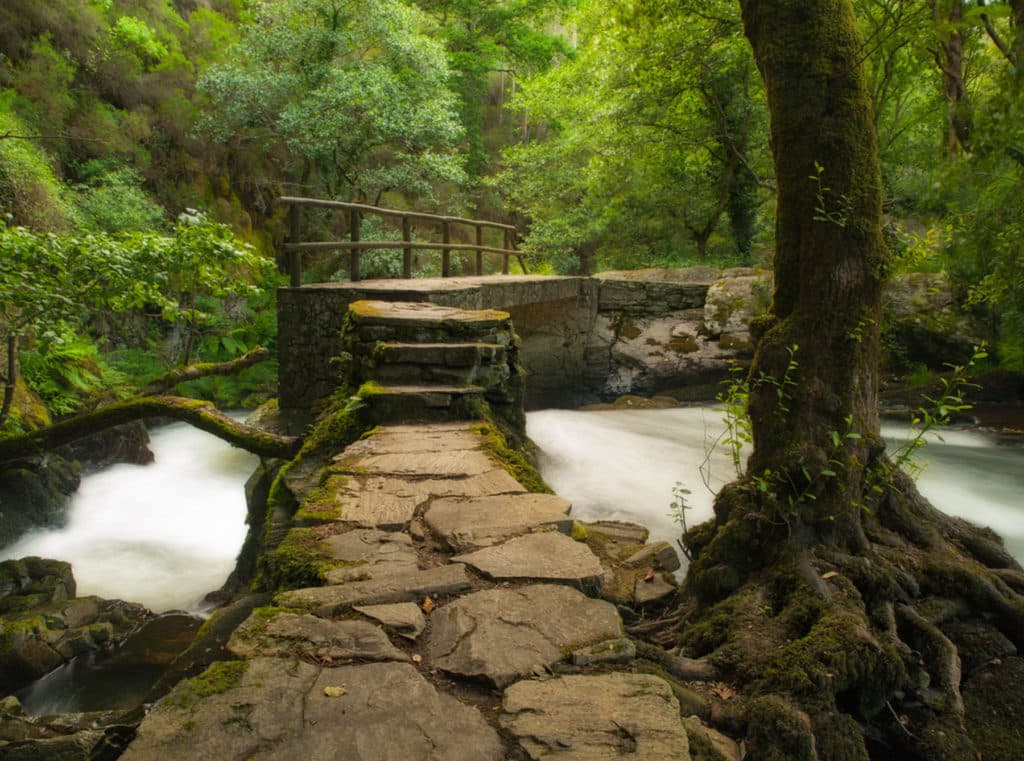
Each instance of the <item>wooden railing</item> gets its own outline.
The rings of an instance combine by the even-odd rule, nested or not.
[[[402,278],[412,278],[412,250],[441,250],[441,277],[451,276],[451,252],[475,252],[475,275],[483,275],[483,253],[502,255],[502,274],[509,274],[509,257],[515,257],[525,275],[527,270],[523,255],[516,247],[517,230],[514,226],[495,222],[389,209],[361,204],[328,200],[296,197],[279,197],[276,203],[289,206],[289,237],[283,248],[287,252],[292,288],[302,285],[302,252],[333,250],[349,250],[349,274],[352,281],[360,280],[360,260],[362,252],[370,250],[402,249],[403,253]],[[302,241],[302,209],[306,207],[324,208],[348,213],[348,241]],[[402,240],[386,241],[362,241],[360,235],[361,219],[368,214],[401,219]],[[417,241],[412,238],[412,221],[423,221],[440,226],[441,241]],[[475,228],[475,243],[452,243],[452,228],[458,225]],[[484,229],[501,230],[502,246],[484,245]]]

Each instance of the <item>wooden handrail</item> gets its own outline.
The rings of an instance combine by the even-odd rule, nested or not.
[[[475,270],[477,275],[483,274],[483,253],[491,253],[503,255],[502,274],[509,274],[509,257],[514,256],[525,274],[527,269],[522,253],[515,247],[517,227],[502,223],[418,212],[390,209],[362,204],[322,199],[283,196],[276,200],[277,205],[289,205],[289,236],[282,249],[288,256],[292,287],[300,287],[302,279],[302,251],[348,250],[350,258],[349,273],[352,281],[360,280],[360,252],[368,250],[399,249],[403,251],[403,278],[411,278],[412,251],[416,249],[438,250],[442,251],[442,277],[450,277],[450,255],[452,251],[472,251],[476,253]],[[326,208],[348,213],[349,241],[301,241],[301,211],[302,207]],[[361,241],[361,221],[364,214],[369,214],[400,219],[402,223],[402,241]],[[442,242],[412,241],[412,220],[421,220],[441,225]],[[475,228],[475,244],[451,243],[452,225],[466,225]],[[503,247],[484,245],[483,240],[484,228],[501,230],[503,235]]]
[[[371,213],[398,218],[418,219],[427,221],[455,223],[459,224],[476,225],[498,229],[517,230],[516,226],[491,221],[432,214],[424,212],[405,211],[349,202],[345,202],[323,199],[282,196],[275,201],[280,205],[301,206],[308,206],[358,211],[364,213]]]

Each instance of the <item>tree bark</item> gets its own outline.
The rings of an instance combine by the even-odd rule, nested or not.
[[[292,458],[297,454],[302,442],[301,438],[275,435],[236,421],[220,412],[211,403],[172,396],[149,396],[135,398],[106,406],[84,415],[59,422],[49,427],[27,434],[0,440],[0,464],[36,456],[94,433],[99,430],[146,418],[163,417],[186,422],[235,446],[265,457]]]
[[[188,366],[170,371],[153,380],[139,392],[140,397],[166,393],[181,383],[213,375],[233,375],[268,358],[269,350],[258,346],[233,360],[219,363],[205,363]]]
[[[776,177],[778,185],[773,320],[759,344],[753,367],[750,406],[754,448],[749,471],[791,484],[795,492],[809,487],[817,492],[790,519],[811,533],[820,529],[856,542],[860,535],[852,503],[859,501],[860,472],[879,440],[878,370],[881,288],[889,257],[881,232],[881,181],[871,99],[859,61],[862,45],[851,6],[843,0],[787,1],[747,0],[741,3],[745,27],[767,89]],[[820,478],[820,473],[841,458],[846,469],[843,478]],[[841,437],[842,452],[833,446],[833,431]]]
[[[951,157],[960,150],[970,152],[969,144],[973,121],[971,105],[968,98],[964,78],[963,55],[963,34],[956,25],[962,23],[964,9],[963,0],[932,0],[933,18],[937,24],[949,24],[952,28],[933,53],[936,63],[942,74],[943,87],[948,104],[945,153]]]

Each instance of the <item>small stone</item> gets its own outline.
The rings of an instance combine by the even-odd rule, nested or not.
[[[622,562],[626,567],[635,568],[647,565],[654,565],[670,572],[678,570],[681,566],[678,555],[673,547],[666,542],[658,542],[653,544],[647,544]]]
[[[634,588],[634,600],[636,604],[643,605],[662,600],[674,593],[678,587],[668,581],[660,574],[655,574],[649,581],[643,578],[637,579]]]
[[[401,603],[365,606],[355,606],[354,610],[376,620],[405,638],[412,640],[417,639],[426,626],[426,620],[419,606],[411,603]]]

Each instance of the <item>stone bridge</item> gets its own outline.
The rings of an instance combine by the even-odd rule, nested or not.
[[[724,376],[728,360],[748,354],[747,323],[751,314],[767,305],[770,290],[766,272],[746,269],[722,270],[703,267],[678,270],[654,270],[604,273],[596,277],[513,276],[327,283],[280,289],[278,296],[279,324],[279,401],[283,409],[306,410],[338,386],[337,358],[342,351],[340,335],[349,304],[360,299],[430,303],[466,309],[499,309],[510,313],[520,340],[521,360],[528,376],[526,408],[569,407],[631,393],[649,394],[673,388],[716,383]]]

